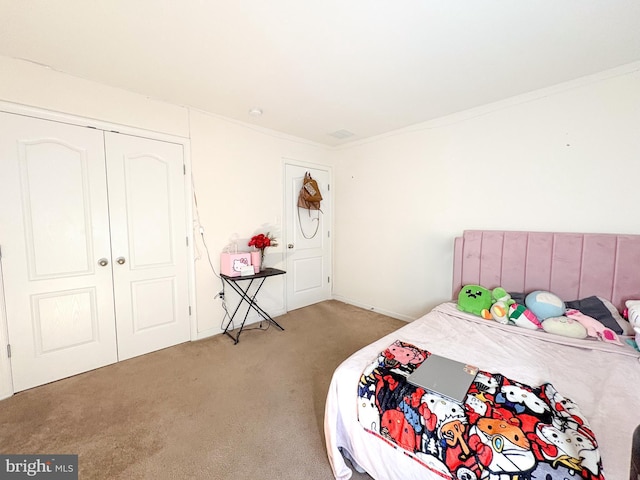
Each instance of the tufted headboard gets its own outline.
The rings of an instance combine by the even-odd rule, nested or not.
[[[640,299],[640,235],[563,233],[467,230],[454,241],[453,299],[457,299],[461,286],[468,284],[478,284],[490,289],[500,286],[511,292],[530,292],[534,290],[546,290],[554,293],[564,300],[569,301],[596,295],[610,300],[619,310],[623,310],[625,299]]]

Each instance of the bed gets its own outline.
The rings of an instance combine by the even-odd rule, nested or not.
[[[458,310],[455,301],[463,285],[476,284],[492,289],[499,286],[510,292],[550,291],[567,301],[594,297],[605,301],[610,309],[622,312],[626,300],[640,299],[640,235],[486,231],[466,231],[454,241],[453,301],[443,303],[424,316],[356,352],[339,366],[333,375],[326,401],[324,428],[328,457],[336,479],[345,480],[352,476],[352,468],[378,479],[432,479],[453,478],[464,480],[487,478],[500,480],[598,478],[613,480],[629,478],[633,431],[640,423],[640,353],[625,341],[632,330],[621,324],[624,332],[619,334],[622,346],[592,338],[578,339],[498,323]],[[545,399],[555,415],[549,425],[531,420],[525,403],[508,403],[509,394],[490,384],[492,395],[484,395],[487,382],[475,382],[471,390],[497,412],[504,406],[519,407],[528,423],[526,431],[521,421],[493,415],[502,428],[516,426],[516,440],[508,436],[495,436],[488,456],[482,457],[488,448],[477,440],[495,420],[477,420],[477,407],[465,404],[467,418],[455,424],[461,429],[452,443],[451,434],[433,431],[436,427],[425,420],[431,412],[413,419],[408,414],[401,420],[407,425],[415,423],[407,444],[380,434],[378,427],[383,420],[378,410],[369,418],[367,389],[371,390],[370,397],[382,395],[382,377],[395,379],[392,388],[399,386],[397,375],[378,375],[378,385],[367,385],[364,379],[373,377],[372,370],[382,365],[391,345],[411,351],[435,353],[477,366],[491,380],[498,378],[515,391]],[[505,438],[528,448],[539,459],[533,464],[524,458],[520,470],[497,466]],[[579,455],[563,455],[563,443],[553,444],[556,433],[568,426],[574,429],[572,439],[563,438],[561,442],[582,442]],[[413,405],[414,416],[420,403],[409,390],[400,406]],[[449,469],[447,455],[458,455],[456,471]]]

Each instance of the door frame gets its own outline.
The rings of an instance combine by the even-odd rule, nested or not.
[[[195,262],[193,220],[193,190],[191,161],[190,138],[158,132],[65,113],[8,102],[0,100],[0,111],[7,113],[31,117],[79,126],[157,140],[181,145],[183,150],[184,173],[184,189],[186,212],[185,228],[188,245],[188,283],[190,311],[190,341],[197,340],[197,320],[195,277]],[[11,364],[6,349],[8,342],[8,323],[4,301],[4,279],[0,276],[0,399],[12,396],[14,392],[11,371]],[[2,271],[1,244],[0,246],[0,275]]]
[[[329,180],[330,184],[334,186],[333,171],[332,165],[303,161],[288,157],[282,157],[282,184],[283,188],[282,197],[283,205],[282,209],[283,215],[283,241],[284,263],[287,264],[287,250],[286,246],[290,243],[294,237],[292,232],[287,229],[287,224],[286,220],[288,212],[288,208],[292,206],[287,204],[287,194],[286,196],[287,180],[286,175],[287,165],[304,168],[324,170],[328,172]],[[334,240],[333,230],[334,224],[334,202],[331,200],[329,211],[330,216],[329,229],[332,233],[330,236],[329,261],[331,276],[330,274],[329,291],[330,298],[333,298],[333,284],[334,280],[333,275],[334,269],[333,262]],[[285,303],[285,310],[289,311],[288,287],[285,285],[284,291]],[[288,275],[285,275],[285,282],[288,282]],[[331,192],[332,198],[335,198],[334,192]]]
[[[5,303],[2,262],[2,253],[0,249],[0,348],[0,375],[0,400],[12,396],[14,392],[13,387],[12,373],[10,359],[8,356],[7,347],[2,347],[9,344],[8,339],[8,328]]]

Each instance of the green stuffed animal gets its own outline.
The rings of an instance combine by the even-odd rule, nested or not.
[[[492,317],[490,311],[492,304],[492,293],[487,289],[478,285],[465,285],[462,288],[458,296],[457,308],[461,311],[471,313],[486,319],[491,319]]]
[[[498,322],[504,324],[509,323],[509,316],[508,314],[510,306],[515,303],[510,294],[502,287],[493,288],[492,295],[492,300],[493,304],[490,308],[490,312],[493,319]]]

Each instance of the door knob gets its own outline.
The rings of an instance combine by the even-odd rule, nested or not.
[[[98,262],[99,265],[104,267],[104,266],[108,265],[108,261],[107,258],[101,258]]]
[[[123,257],[118,257],[116,260],[117,263],[121,265],[125,263],[125,258]]]
[[[294,244],[288,244],[288,249],[292,249],[294,248]]]

